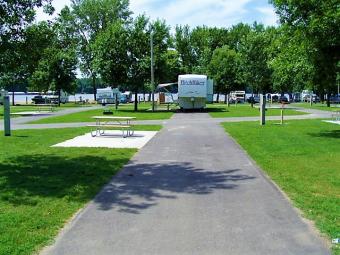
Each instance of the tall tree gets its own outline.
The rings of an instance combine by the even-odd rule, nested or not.
[[[25,1],[15,0],[0,0],[0,75],[0,85],[8,88],[12,88],[13,94],[12,102],[14,105],[14,92],[16,84],[24,81],[25,74],[24,63],[22,57],[24,48],[23,45],[23,32],[26,26],[33,22],[36,12],[36,8],[43,7],[45,12],[50,14],[53,12],[53,8],[51,4],[51,0],[29,0]]]
[[[165,82],[169,80],[169,75],[167,65],[168,57],[169,57],[168,53],[168,49],[173,46],[173,41],[170,34],[170,28],[164,20],[156,20],[150,23],[149,31],[153,33],[154,64],[155,70],[155,83]]]
[[[68,92],[74,92],[75,87],[77,60],[75,46],[76,48],[76,38],[73,30],[68,24],[70,20],[70,9],[66,6],[61,12],[57,20],[53,25],[52,31],[54,31],[54,35],[51,39],[49,46],[44,51],[36,69],[35,70],[30,79],[30,86],[41,91],[45,91],[50,90],[57,91],[59,96],[59,105],[60,103],[60,94],[61,90]]]
[[[128,77],[127,81],[135,95],[134,106],[134,110],[137,111],[138,109],[138,92],[142,89],[144,85],[150,78],[150,61],[151,63],[150,54],[150,31],[148,25],[149,21],[148,18],[143,15],[136,17],[133,23],[129,30],[128,49],[129,62]]]
[[[232,90],[239,89],[241,84],[239,80],[238,74],[238,70],[240,63],[239,54],[235,50],[231,49],[227,46],[223,46],[222,48],[217,48],[214,52],[210,63],[208,67],[209,74],[215,81],[218,87],[218,91],[225,94],[225,95],[229,94]]]
[[[307,39],[300,33],[288,30],[284,27],[282,27],[277,30],[276,38],[272,42],[270,49],[272,55],[270,59],[269,64],[273,71],[272,80],[273,78],[273,90],[283,92],[290,91],[301,91],[306,88],[313,90],[314,67],[310,57],[307,52],[311,52],[314,50]]]
[[[182,70],[186,73],[192,73],[194,68],[197,64],[197,59],[192,46],[191,31],[190,27],[187,25],[185,26],[176,26],[175,31],[175,48],[177,51],[180,57],[180,61],[182,68]]]
[[[78,54],[81,62],[80,63],[81,70],[86,76],[91,77],[94,96],[95,101],[96,99],[96,82],[98,74],[95,69],[94,62],[94,53],[92,49],[97,37],[101,32],[105,31],[110,24],[117,22],[126,22],[130,20],[129,1],[127,0],[72,0],[72,7],[73,22],[72,26],[76,29],[79,40],[78,50]]]
[[[116,22],[109,25],[105,30],[98,34],[96,41],[92,45],[91,49],[94,55],[93,66],[94,64],[94,69],[101,77],[105,83],[117,87],[127,82],[127,76],[129,65],[128,47],[127,43],[129,39],[129,34],[127,26],[120,22]]]
[[[326,90],[329,100],[330,93],[336,89],[336,81],[337,73],[339,73],[340,49],[340,25],[339,4],[339,0],[327,0],[321,1],[307,0],[303,1],[293,0],[272,0],[277,12],[280,17],[281,23],[286,24],[293,30],[298,30],[305,34],[306,38],[313,43],[315,49],[312,53],[314,65],[315,70],[316,70],[314,78],[316,84],[320,87]],[[328,106],[330,106],[328,99],[327,101]]]
[[[244,83],[251,87],[252,91],[257,93],[259,92],[264,93],[270,91],[272,83],[271,80],[271,76],[272,72],[268,65],[268,54],[267,49],[271,43],[267,33],[261,32],[251,31],[243,41],[240,49],[242,64],[242,78]]]

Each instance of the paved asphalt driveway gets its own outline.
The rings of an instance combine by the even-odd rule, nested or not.
[[[317,255],[330,254],[324,243],[317,235],[302,219],[286,199],[252,162],[245,153],[224,131],[222,127],[205,113],[188,114],[177,114],[166,123],[164,129],[139,152],[131,161],[76,218],[66,228],[58,238],[55,244],[42,252],[42,254],[69,254],[166,255],[239,255]]]

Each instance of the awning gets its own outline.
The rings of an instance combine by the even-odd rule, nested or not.
[[[174,85],[178,85],[177,81],[176,83],[171,83],[159,84],[157,87],[157,89],[162,88],[168,87]]]

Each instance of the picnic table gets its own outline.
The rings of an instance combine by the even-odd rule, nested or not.
[[[112,116],[93,116],[92,118],[96,120],[96,124],[87,125],[88,127],[92,127],[93,129],[91,132],[92,137],[100,136],[105,134],[105,130],[114,128],[118,129],[122,131],[122,135],[124,138],[132,136],[134,135],[133,125],[131,125],[131,121],[137,118],[135,117],[134,117]]]
[[[54,111],[56,106],[58,105],[56,104],[35,104],[33,105],[37,107],[37,111],[39,112],[46,111],[46,110],[52,112]]]

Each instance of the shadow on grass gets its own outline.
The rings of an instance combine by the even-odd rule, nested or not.
[[[176,199],[178,194],[182,193],[200,195],[206,195],[212,193],[216,190],[236,189],[239,181],[255,179],[255,177],[250,176],[239,173],[240,169],[232,169],[217,171],[209,171],[195,168],[189,163],[174,163],[172,164],[140,164],[127,166],[110,184],[106,185],[104,189],[95,199],[99,209],[104,210],[109,210],[113,208],[119,212],[126,213],[138,214],[142,211],[158,204],[159,200],[164,199]]]
[[[315,137],[321,137],[332,138],[339,139],[340,137],[340,130],[331,130],[329,131],[325,131],[317,133],[309,133],[308,135]]]
[[[109,160],[105,157],[95,156],[86,156],[74,157],[66,155],[64,156],[57,156],[50,154],[35,154],[33,155],[26,155],[8,159],[4,162],[0,163],[0,200],[8,202],[14,205],[34,205],[39,202],[39,198],[44,197],[69,199],[69,200],[85,202],[94,197],[101,187],[108,182],[113,174],[123,166],[129,159],[129,155],[125,157],[123,155],[118,159],[113,159]]]

